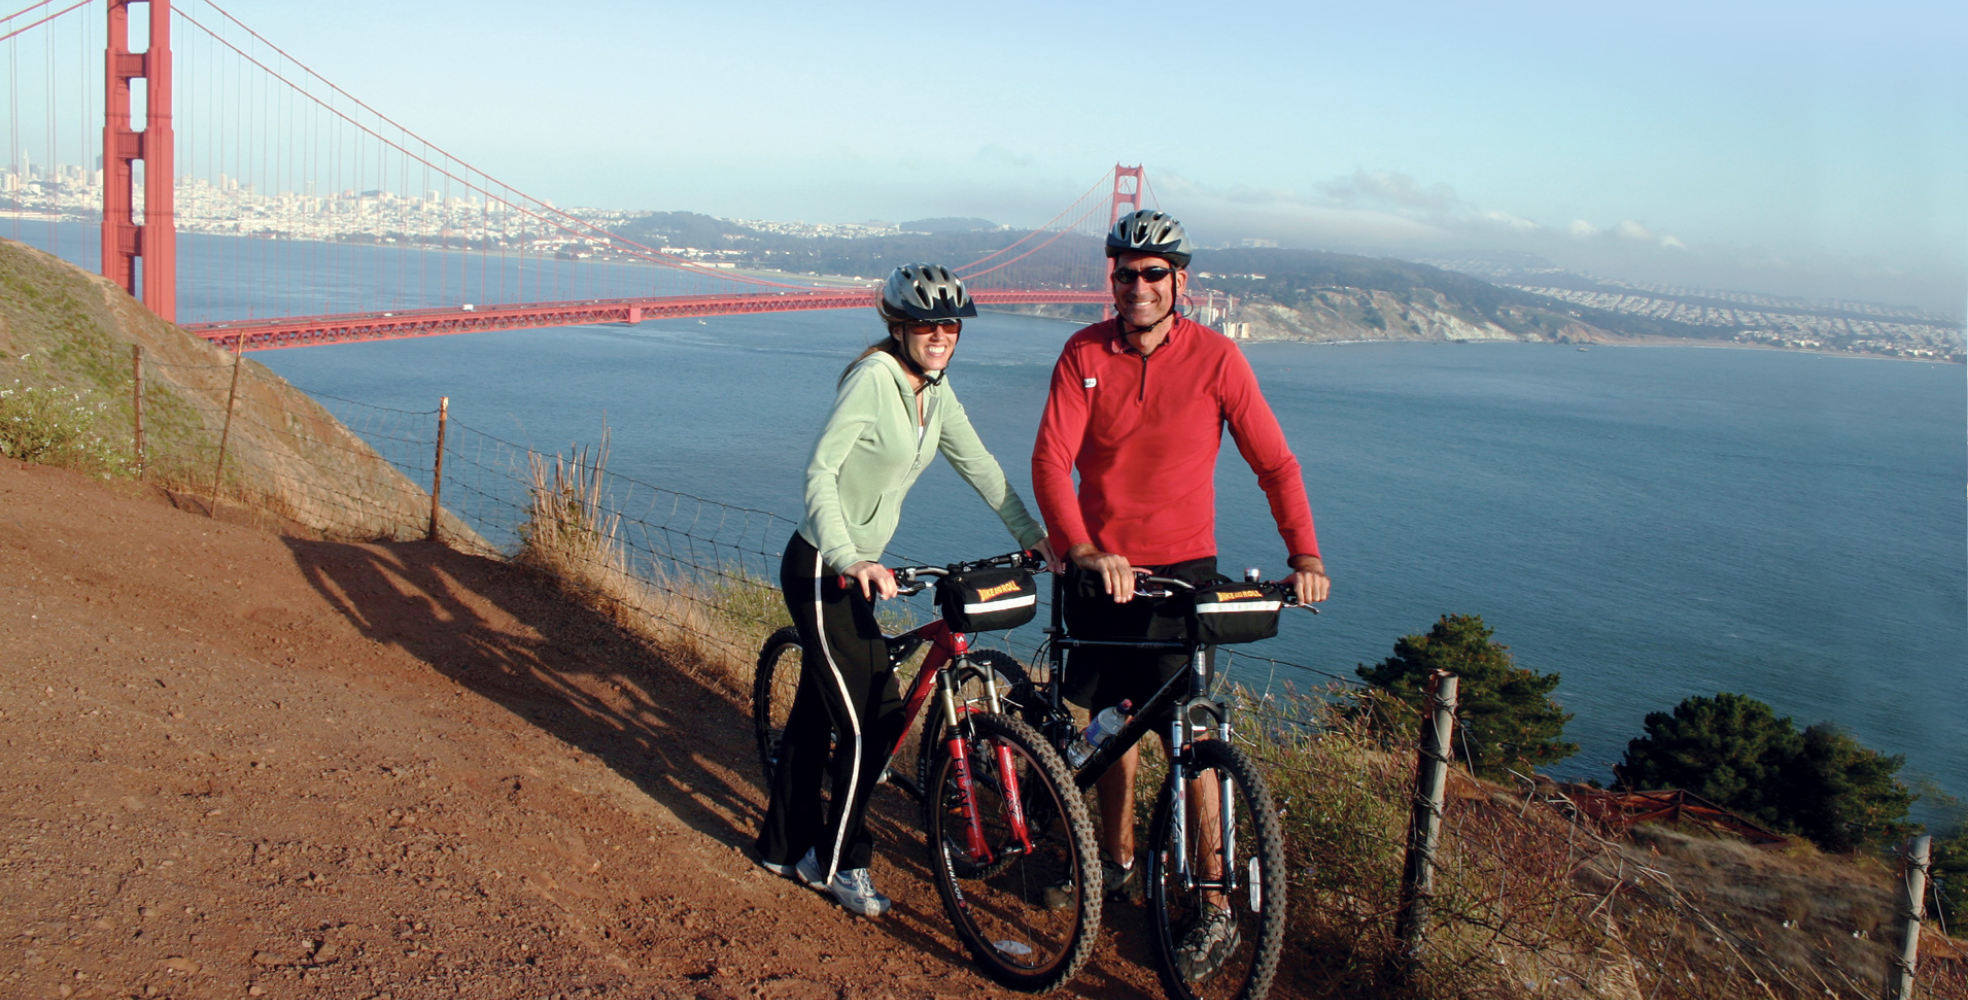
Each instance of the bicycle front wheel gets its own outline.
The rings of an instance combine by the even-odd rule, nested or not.
[[[983,711],[989,709],[985,702],[987,673],[992,678],[1007,714],[1014,714],[1018,707],[1010,702],[1018,697],[1029,697],[1031,686],[1024,665],[1007,653],[992,648],[967,652],[951,669],[953,693],[960,711]],[[929,788],[929,771],[948,735],[948,726],[936,702],[932,700],[926,707],[916,760],[915,778],[918,789]],[[924,796],[925,810],[932,800]]]
[[[1052,989],[1073,976],[1091,953],[1101,920],[1100,879],[1090,818],[1064,764],[1031,727],[1015,719],[970,712],[961,718],[956,732],[965,758],[961,767],[947,744],[936,748],[925,793],[929,861],[939,893],[963,944],[987,975],[1010,988],[1034,992]]]
[[[1158,973],[1169,996],[1178,1000],[1260,1000],[1268,994],[1282,947],[1286,921],[1286,878],[1281,824],[1264,781],[1247,755],[1220,739],[1193,742],[1164,784],[1151,821],[1147,889]],[[1178,766],[1189,784],[1185,820],[1178,840],[1173,775]]]

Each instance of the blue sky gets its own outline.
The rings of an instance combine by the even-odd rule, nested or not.
[[[960,214],[1027,226],[1050,218],[1116,162],[1144,163],[1160,202],[1211,244],[1258,236],[1291,245],[1413,257],[1474,250],[1522,250],[1607,276],[1908,303],[1959,315],[1968,288],[1968,5],[1917,2],[1380,4],[1213,3],[913,5],[558,3],[345,0],[334,5],[232,0],[227,9],[324,75],[477,166],[558,204],[698,211],[721,216],[847,222]]]

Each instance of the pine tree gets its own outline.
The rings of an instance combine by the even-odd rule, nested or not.
[[[1490,641],[1493,633],[1477,615],[1444,615],[1427,634],[1402,636],[1395,644],[1393,656],[1374,666],[1360,665],[1356,671],[1361,678],[1423,712],[1428,675],[1444,669],[1458,676],[1458,752],[1466,753],[1476,773],[1493,778],[1506,778],[1511,770],[1524,774],[1577,753],[1578,745],[1560,740],[1565,724],[1573,717],[1548,697],[1561,680],[1558,673],[1541,674],[1515,665],[1508,647]]]
[[[1743,695],[1720,693],[1713,698],[1689,697],[1668,713],[1650,713],[1645,720],[1646,735],[1632,740],[1615,774],[1621,784],[1640,789],[1682,788],[1780,831],[1803,835],[1825,850],[1845,852],[1903,837],[1914,828],[1905,818],[1917,796],[1895,777],[1905,758],[1871,750],[1831,723],[1819,723],[1799,732],[1788,717],[1778,717],[1769,705]]]
[[[1785,827],[1785,805],[1780,795],[1784,768],[1801,752],[1801,741],[1789,717],[1778,718],[1769,705],[1742,695],[1720,692],[1713,698],[1689,697],[1668,713],[1649,713],[1644,720],[1646,735],[1630,741],[1622,763],[1616,769],[1618,783],[1640,789],[1680,788],[1772,827]]]

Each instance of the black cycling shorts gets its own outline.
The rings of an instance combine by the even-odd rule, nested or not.
[[[1137,709],[1145,705],[1169,679],[1189,669],[1187,654],[1115,648],[1078,648],[1068,654],[1062,692],[1068,701],[1093,713],[1128,699]],[[1158,600],[1138,597],[1125,604],[1116,604],[1105,591],[1101,576],[1070,565],[1065,582],[1065,612],[1068,635],[1085,639],[1185,639],[1188,634],[1188,602],[1178,598]],[[1213,556],[1173,564],[1136,567],[1152,574],[1202,584],[1220,581]],[[1205,647],[1207,668],[1213,677],[1214,647]]]

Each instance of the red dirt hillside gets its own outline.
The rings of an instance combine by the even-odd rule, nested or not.
[[[849,918],[821,896],[755,869],[746,852],[760,810],[748,721],[728,697],[679,671],[523,569],[423,543],[347,544],[289,538],[179,510],[144,488],[6,460],[0,463],[0,731],[9,764],[0,786],[6,848],[0,869],[0,997],[420,997],[899,998],[1003,995],[968,967],[924,874],[912,810],[899,795],[878,795],[879,877],[898,909],[880,922]],[[1074,985],[1078,996],[1156,995],[1132,935],[1108,930],[1108,946]]]

